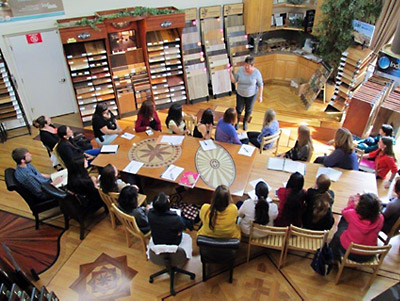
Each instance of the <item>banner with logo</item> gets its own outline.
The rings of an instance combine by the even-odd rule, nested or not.
[[[64,9],[63,5],[62,0],[0,0],[0,24],[8,22],[18,21],[34,19],[64,15]]]
[[[397,82],[400,82],[400,59],[390,55],[383,52],[380,52],[378,58],[376,69],[378,75],[394,80]]]

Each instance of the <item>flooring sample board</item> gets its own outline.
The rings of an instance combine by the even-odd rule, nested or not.
[[[125,52],[127,64],[130,65],[139,63],[144,62],[143,52],[142,48],[140,48],[133,50],[129,50]]]
[[[223,49],[227,49],[226,48],[224,43],[220,43],[216,45],[211,45],[207,46],[206,44],[205,49],[207,53],[211,51],[215,51]]]
[[[199,32],[197,31],[190,33],[186,33],[182,35],[182,42],[185,44],[189,44],[198,43],[200,40]]]
[[[209,55],[209,53],[207,53],[208,55],[208,58],[210,62],[226,59],[228,59],[227,53],[225,52],[224,54],[212,55],[214,56]]]
[[[226,70],[214,71],[216,72],[211,72],[211,76],[212,90],[214,95],[217,95],[228,92],[231,92],[231,83],[229,71],[228,69],[224,69]]]
[[[226,30],[227,35],[228,35],[233,32],[244,31],[245,31],[245,27],[244,25],[241,25],[237,26],[226,27],[225,26]]]
[[[225,17],[225,27],[230,27],[244,25],[243,16],[244,15],[231,15],[233,16],[229,16]]]
[[[201,30],[202,32],[206,32],[213,29],[218,29],[222,28],[220,20],[219,20],[216,18],[208,18],[210,19],[205,19],[201,20]]]
[[[213,68],[218,66],[227,65],[229,64],[229,62],[228,58],[226,58],[224,59],[210,62],[210,67]]]

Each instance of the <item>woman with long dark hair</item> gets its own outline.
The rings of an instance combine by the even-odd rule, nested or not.
[[[63,162],[68,166],[69,162],[75,157],[80,155],[84,155],[87,160],[91,161],[100,153],[100,149],[96,148],[96,149],[83,150],[73,139],[73,133],[69,126],[61,126],[57,128],[57,133],[59,137],[59,143],[58,141],[57,151]]]
[[[108,107],[106,103],[102,102],[97,104],[95,111],[92,118],[92,125],[94,133],[96,140],[99,145],[107,145],[112,143],[122,131],[115,117]]]
[[[228,187],[224,185],[219,185],[216,189],[213,194],[211,201],[211,204],[203,204],[200,211],[200,218],[203,224],[197,234],[210,237],[223,238],[236,238],[240,239],[240,230],[236,222],[238,214],[237,207],[233,204],[230,192]]]
[[[269,192],[268,185],[264,182],[260,181],[255,187],[256,199],[247,199],[240,208],[238,214],[240,218],[239,225],[243,234],[249,236],[250,232],[251,222],[253,221],[258,224],[264,225],[273,226],[273,220],[277,217],[278,213],[278,207],[272,201],[268,196]],[[261,237],[265,235],[254,232],[254,237]]]
[[[103,205],[103,203],[100,197],[96,184],[97,181],[95,177],[90,177],[86,168],[88,167],[88,162],[84,156],[81,153],[80,155],[73,157],[68,166],[68,181],[67,188],[74,193],[82,197],[80,199],[83,206],[88,207],[94,208],[98,208]]]
[[[107,164],[100,172],[100,177],[99,181],[100,187],[104,193],[117,192],[121,192],[124,187],[131,185],[138,191],[139,189],[136,183],[136,179],[135,175],[130,174],[126,177],[127,183],[120,179],[118,169],[112,164]]]
[[[304,177],[299,173],[295,171],[290,177],[285,188],[282,187],[278,189],[277,194],[280,201],[279,208],[279,213],[277,218],[274,223],[275,226],[285,227],[291,224],[295,226],[302,227],[302,216],[304,205],[305,195],[305,191],[303,190],[304,182]]]
[[[57,134],[57,128],[53,125],[51,123],[51,118],[43,115],[33,121],[33,125],[37,128],[39,129],[39,136],[42,143],[51,151],[53,151],[54,146],[56,145],[59,139],[58,135]]]
[[[208,139],[212,138],[211,137],[212,131],[214,124],[214,116],[213,111],[209,108],[203,112],[200,122],[195,126],[193,133],[193,137]]]
[[[138,193],[137,189],[132,186],[128,185],[122,189],[120,193],[117,201],[119,209],[120,209],[126,214],[134,216],[137,224],[139,228],[144,234],[150,231],[150,226],[148,220],[148,211],[146,208],[138,206]]]
[[[170,210],[170,203],[169,196],[162,192],[157,194],[153,200],[153,208],[148,211],[148,216],[151,232],[151,238],[148,247],[148,249],[155,245],[177,245],[185,250],[186,256],[187,258],[191,258],[192,254],[192,240],[189,234],[183,233],[183,231],[186,227],[181,217],[174,211]]]
[[[142,103],[138,113],[137,118],[135,125],[135,131],[138,132],[143,132],[150,129],[157,131],[161,131],[161,123],[157,113],[155,105],[153,101],[151,100],[147,100]]]
[[[384,223],[384,216],[380,213],[381,209],[380,201],[377,196],[371,193],[366,193],[366,194],[351,196],[348,202],[348,206],[342,210],[342,217],[338,225],[338,229],[330,243],[335,259],[340,260],[341,256],[343,256],[350,245],[351,242],[369,246],[377,246],[378,234]],[[350,254],[349,259],[354,261],[361,262],[369,261],[372,256],[354,254]]]
[[[173,134],[180,135],[185,135],[190,133],[190,132],[187,128],[186,130],[186,125],[183,117],[185,115],[183,111],[182,110],[182,105],[174,103],[169,109],[168,114],[166,120],[166,124],[169,132]]]

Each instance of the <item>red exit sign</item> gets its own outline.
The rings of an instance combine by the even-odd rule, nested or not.
[[[28,44],[42,43],[42,38],[40,33],[33,33],[31,34],[27,34],[26,37]]]

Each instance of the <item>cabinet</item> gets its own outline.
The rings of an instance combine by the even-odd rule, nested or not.
[[[322,14],[320,8],[324,0],[305,0],[303,4],[293,4],[285,2],[281,0],[274,2],[274,0],[243,0],[244,6],[244,19],[247,34],[257,33],[276,30],[288,30],[312,32],[315,27],[321,20]]]

